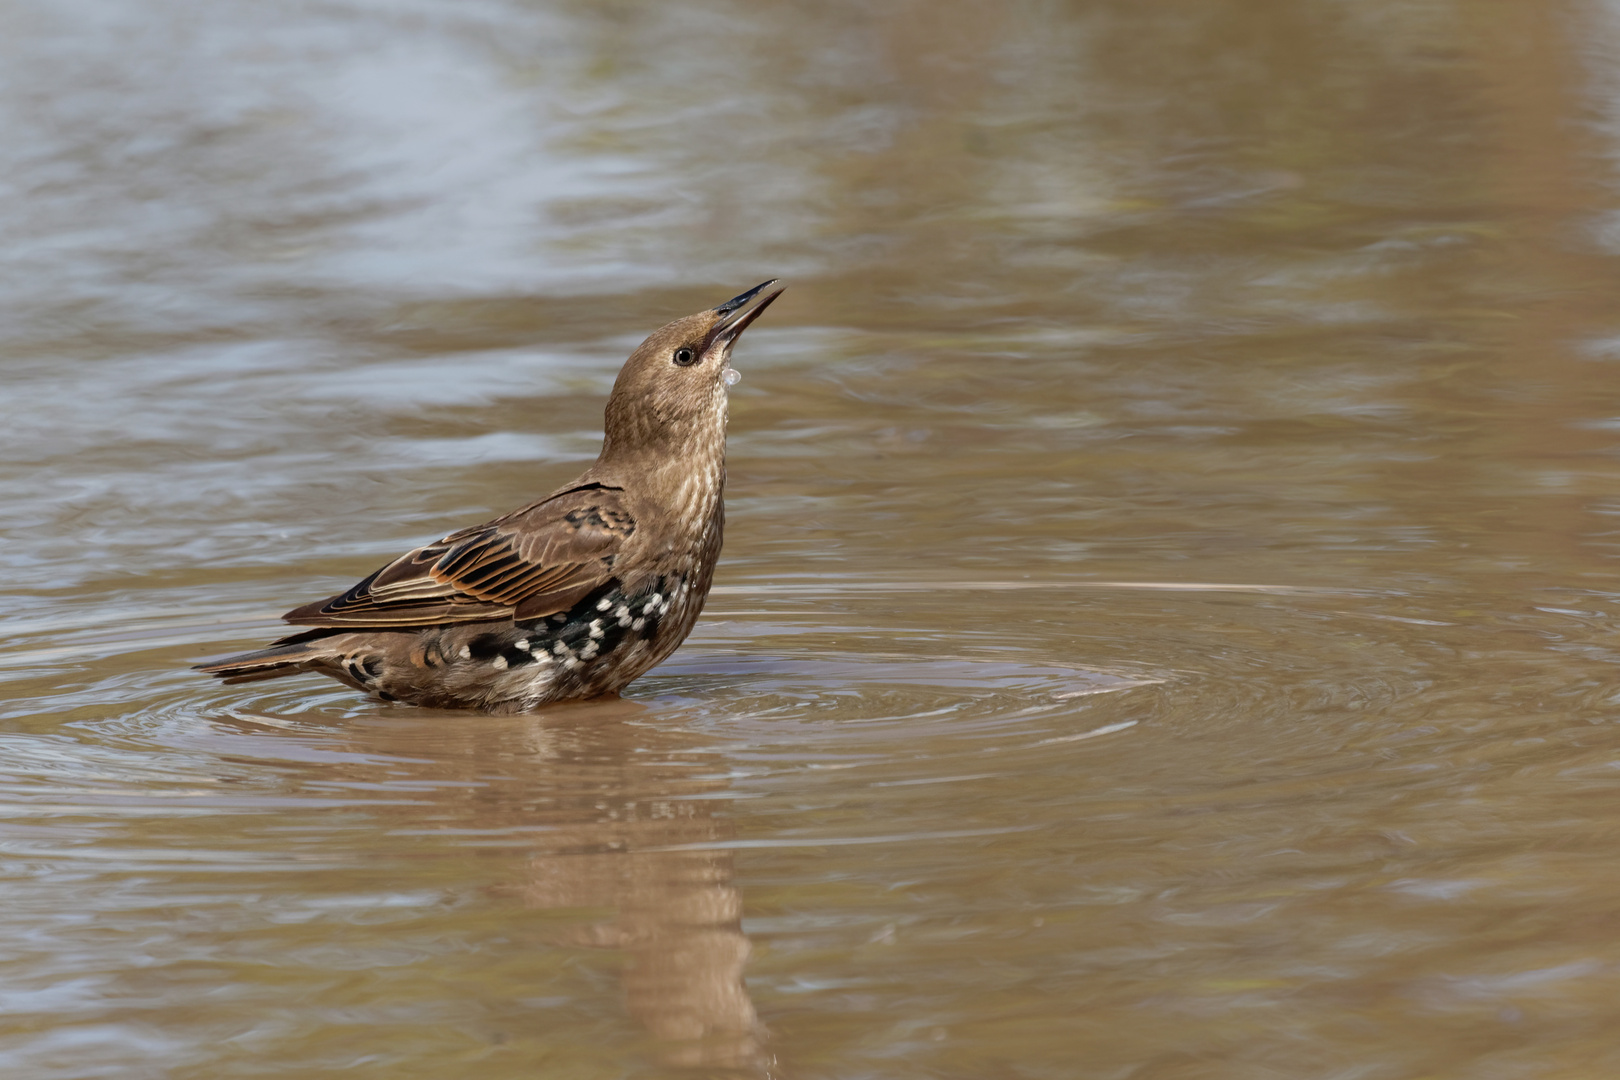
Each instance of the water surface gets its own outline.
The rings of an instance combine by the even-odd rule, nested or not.
[[[0,1072],[33,1078],[452,1077],[1584,1078],[1620,1072],[1618,660],[1620,355],[1620,10],[1606,3],[1225,0],[1014,4],[293,3],[75,0],[0,11],[0,418],[0,646]],[[604,397],[625,354],[651,328],[777,274],[793,286],[738,348],[726,550],[708,612],[688,644],[622,699],[500,719],[376,705],[317,677],[224,687],[187,670],[194,659],[267,641],[282,610],[340,589],[402,550],[545,493],[595,456]]]

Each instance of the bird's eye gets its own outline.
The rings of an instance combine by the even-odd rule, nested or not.
[[[691,349],[686,347],[681,347],[676,350],[673,355],[673,359],[674,363],[680,366],[691,366],[697,359],[695,352]]]

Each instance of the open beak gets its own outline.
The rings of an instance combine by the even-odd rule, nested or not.
[[[776,284],[777,278],[760,284],[712,309],[721,316],[710,331],[710,345],[731,345],[747,326],[755,319],[785,290],[785,286],[765,293],[769,287]]]

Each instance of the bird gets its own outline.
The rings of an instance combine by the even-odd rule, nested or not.
[[[711,585],[723,537],[726,434],[731,353],[742,332],[785,290],[772,278],[712,308],[673,321],[648,336],[622,366],[605,408],[603,445],[594,465],[541,500],[407,552],[338,595],[295,608],[281,618],[303,629],[262,649],[198,664],[195,669],[234,685],[316,671],[381,701],[499,713],[527,712],[551,701],[614,695],[672,653],[694,628]]]

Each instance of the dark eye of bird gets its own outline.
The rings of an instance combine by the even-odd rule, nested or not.
[[[696,360],[696,355],[692,349],[685,347],[681,347],[676,350],[673,355],[673,359],[676,364],[680,366],[691,366]]]

